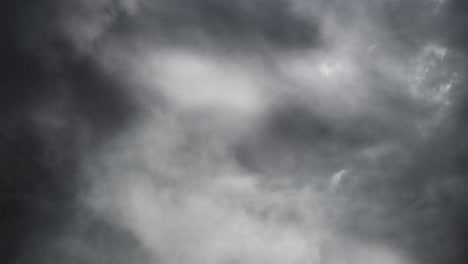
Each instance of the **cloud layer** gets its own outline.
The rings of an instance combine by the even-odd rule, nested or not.
[[[65,1],[42,0],[0,3],[2,18],[1,68],[0,127],[1,186],[2,226],[1,253],[3,263],[168,263],[315,263],[319,264],[358,263],[410,264],[423,263],[464,263],[467,183],[465,160],[468,152],[465,141],[466,85],[466,6],[462,1],[336,0],[252,1],[176,0],[81,0]]]

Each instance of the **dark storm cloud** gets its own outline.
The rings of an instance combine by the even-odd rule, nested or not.
[[[0,5],[1,14],[0,33],[1,38],[0,51],[0,176],[1,230],[0,258],[3,263],[16,263],[27,256],[29,247],[40,245],[64,229],[76,210],[75,198],[84,182],[77,178],[77,170],[81,154],[89,150],[92,144],[98,145],[103,138],[115,133],[114,131],[123,125],[133,111],[131,100],[122,91],[116,77],[98,68],[96,63],[92,57],[80,53],[62,28],[61,8],[68,3],[60,1],[3,1]]]
[[[468,142],[465,138],[467,108],[466,77],[466,5],[461,1],[268,1],[264,0],[244,1],[186,0],[42,1],[8,1],[1,4],[0,81],[0,142],[1,218],[1,255],[3,263],[30,262],[31,256],[45,263],[147,263],[151,261],[190,263],[245,260],[257,263],[261,260],[284,261],[291,251],[300,255],[312,243],[294,229],[308,233],[321,228],[289,224],[310,221],[309,213],[323,214],[334,232],[352,241],[389,244],[419,263],[465,263],[468,182],[467,175]],[[139,86],[149,86],[168,97],[165,109],[145,125],[130,127],[141,109],[154,110],[140,93]],[[106,203],[118,208],[117,214],[101,208],[92,213],[77,200],[96,184]],[[136,82],[131,72],[151,69],[138,55],[152,59],[152,53],[169,48],[176,50],[154,59],[164,73]],[[292,182],[292,190],[271,190],[262,185],[283,177]],[[311,207],[302,186],[310,187],[324,200],[321,209]],[[337,257],[343,249],[339,242],[324,245]],[[248,132],[236,132],[250,118],[256,122]],[[83,163],[90,167],[96,163],[98,173],[87,175],[82,170]],[[196,108],[205,104],[212,110],[208,116]],[[241,240],[236,234],[240,225],[248,231]],[[264,108],[260,118],[243,116]],[[273,106],[265,107],[259,102],[270,96]],[[89,198],[97,207],[102,203],[101,196]],[[252,52],[259,63],[245,63]],[[248,172],[248,177],[231,177],[239,171]],[[256,249],[245,254],[244,245],[252,245]],[[215,60],[222,50],[226,60]],[[217,123],[232,123],[227,129]],[[210,174],[219,173],[224,176],[209,178]],[[168,180],[159,175],[177,175]],[[359,262],[359,257],[353,256],[350,263]],[[230,62],[232,49],[238,51]],[[202,56],[196,52],[206,49]]]
[[[466,157],[466,137],[462,135],[466,125],[466,78],[460,77],[447,95],[451,103],[444,111],[444,117],[436,126],[420,127],[423,123],[435,117],[438,107],[425,100],[420,100],[398,89],[401,84],[396,80],[371,69],[368,73],[371,79],[362,81],[371,87],[370,100],[365,102],[368,112],[356,115],[350,114],[343,118],[332,118],[315,113],[313,107],[307,106],[300,100],[295,100],[281,108],[272,116],[270,126],[259,135],[248,141],[238,151],[239,161],[250,169],[260,173],[299,176],[301,184],[308,180],[327,185],[330,175],[342,169],[346,171],[340,191],[343,198],[343,207],[339,206],[337,221],[340,228],[360,237],[389,241],[407,250],[423,263],[463,263],[466,259],[466,242],[464,238],[466,232],[467,204],[464,197],[468,194],[468,183],[464,161]],[[460,2],[450,1],[436,12],[433,5],[421,2],[382,1],[382,5],[373,5],[367,9],[382,32],[373,41],[379,42],[380,51],[394,56],[404,63],[406,59],[401,54],[414,54],[424,49],[428,44],[435,43],[448,44],[448,54],[431,74],[422,89],[429,91],[434,84],[457,71],[461,76],[466,70],[466,51],[462,47],[466,28],[460,24],[466,15]],[[319,172],[316,176],[311,175],[311,171]],[[345,10],[343,20],[347,21]]]
[[[272,1],[257,0],[253,1],[221,1],[203,0],[199,1],[189,0],[161,1],[134,1],[136,11],[130,13],[124,5],[114,5],[118,13],[111,30],[119,34],[139,36],[145,40],[152,40],[161,43],[198,46],[205,45],[207,40],[232,48],[254,49],[258,46],[263,46],[286,49],[295,48],[305,48],[318,45],[321,41],[318,23],[309,16],[299,17],[291,2],[278,0]]]

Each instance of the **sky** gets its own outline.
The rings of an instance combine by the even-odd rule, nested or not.
[[[0,259],[4,264],[252,264],[407,264],[466,263],[468,244],[468,141],[466,137],[468,109],[467,77],[468,63],[468,4],[461,0],[71,0],[1,1],[0,7]]]

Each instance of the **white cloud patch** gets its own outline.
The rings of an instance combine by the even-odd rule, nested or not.
[[[262,106],[262,100],[260,92],[261,84],[256,80],[254,74],[250,75],[247,71],[239,69],[237,66],[230,63],[228,58],[219,60],[205,56],[193,54],[182,51],[176,51],[156,54],[149,63],[150,70],[154,71],[153,85],[163,90],[176,104],[185,109],[204,108],[216,111],[226,111],[245,112],[250,113],[258,111]]]

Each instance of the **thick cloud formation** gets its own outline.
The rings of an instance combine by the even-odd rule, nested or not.
[[[43,0],[35,1],[7,1],[1,4],[0,81],[0,127],[1,233],[0,252],[3,263],[267,263],[368,264],[465,263],[468,182],[465,162],[468,152],[465,136],[468,98],[465,90],[467,5],[458,0],[361,0],[357,1],[283,0],[218,1],[212,0],[75,0],[65,1]]]
[[[0,139],[1,171],[1,255],[3,263],[29,262],[36,257],[32,251],[38,245],[47,244],[57,234],[61,234],[77,212],[76,197],[83,183],[78,176],[79,160],[99,142],[113,135],[122,127],[132,113],[133,106],[125,91],[119,88],[122,84],[116,77],[100,68],[91,54],[85,54],[75,48],[69,36],[63,31],[61,21],[62,1],[4,1],[0,6],[2,20],[1,27],[2,38],[0,59],[1,113]]]

